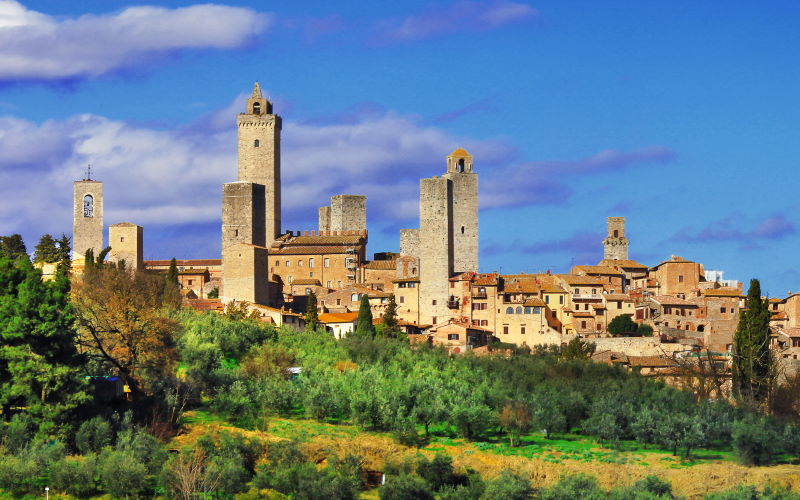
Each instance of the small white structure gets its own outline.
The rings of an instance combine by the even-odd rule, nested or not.
[[[345,337],[354,331],[356,326],[358,316],[358,312],[348,312],[346,313],[324,313],[319,315],[319,322],[325,326],[326,330],[332,333],[337,340]]]

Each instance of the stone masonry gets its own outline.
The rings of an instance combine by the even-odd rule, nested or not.
[[[267,242],[267,234],[265,230],[265,185],[239,181],[223,184],[222,220],[222,250],[235,243],[246,243],[264,247]]]
[[[235,243],[223,249],[222,255],[223,259],[223,276],[220,294],[223,303],[234,301],[245,301],[255,304],[268,305],[270,297],[270,291],[267,276],[268,261],[266,248],[260,246],[244,243]]]
[[[127,268],[133,271],[140,271],[144,269],[143,250],[143,229],[142,227],[132,223],[123,222],[109,226],[109,245],[111,249],[108,257],[110,262],[117,262],[124,261]]]
[[[420,286],[419,298],[420,322],[434,324],[447,320],[450,314],[447,302],[449,295],[449,279],[453,271],[453,243],[452,194],[451,183],[447,178],[434,177],[420,180],[420,228],[419,232]]]
[[[263,185],[265,189],[265,218],[266,244],[269,245],[281,232],[281,191],[280,168],[280,144],[281,118],[272,112],[272,104],[262,96],[260,85],[256,83],[252,94],[247,103],[247,112],[239,114],[237,119],[238,131],[238,180]]]
[[[420,230],[416,228],[412,229],[400,229],[400,252],[401,256],[419,257],[420,234]]]
[[[103,182],[88,179],[74,182],[73,217],[73,259],[82,259],[88,249],[93,249],[96,256],[103,248]]]
[[[360,195],[336,195],[331,198],[330,227],[330,231],[363,231],[367,229],[366,220],[366,196]]]
[[[608,236],[603,240],[604,250],[604,259],[628,260],[628,253],[629,241],[625,236],[625,217],[608,217],[607,221],[608,227]]]
[[[324,206],[319,208],[319,217],[318,230],[321,232],[331,231],[331,206]]]
[[[478,181],[477,174],[473,172],[473,164],[472,157],[463,149],[459,148],[447,157],[447,172],[443,177],[447,178],[452,184],[452,211],[454,272],[478,272]]]

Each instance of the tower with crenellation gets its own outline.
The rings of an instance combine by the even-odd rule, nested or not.
[[[280,149],[281,117],[273,113],[271,102],[263,97],[259,83],[255,83],[251,97],[247,100],[246,111],[237,116],[238,134],[238,181],[264,185],[265,229],[267,246],[281,234],[281,182]]]
[[[603,240],[604,250],[604,259],[621,260],[628,260],[628,253],[629,241],[625,235],[625,217],[608,217],[607,221],[608,231],[607,237]]]

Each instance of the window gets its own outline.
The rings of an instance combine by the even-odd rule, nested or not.
[[[537,306],[533,308],[533,314],[541,314],[541,308],[538,306]]]
[[[124,237],[120,237],[120,242],[124,242]]]
[[[260,148],[260,141],[257,139],[255,139],[254,142],[254,147],[258,148],[259,146]]]
[[[586,329],[587,325],[586,321],[584,320],[585,321],[581,321],[581,327],[582,329]]]
[[[238,237],[239,235],[239,230],[237,229],[235,229],[235,237]]]
[[[408,284],[408,288],[416,288],[416,283],[414,282],[409,282]]]
[[[310,295],[311,291],[310,287],[305,289],[305,294],[308,295]]]
[[[464,234],[465,232],[465,227],[463,226],[461,226],[461,234]]]
[[[399,303],[403,304],[404,302],[404,296],[400,296],[399,299]]]
[[[594,294],[596,294],[596,289],[593,288],[591,293]]]
[[[327,280],[326,283],[326,288],[331,288],[332,282],[331,280]]]
[[[337,298],[336,300],[336,304],[337,306],[341,305],[341,299]]]
[[[512,307],[507,307],[506,312],[506,314],[514,314],[514,308]]]
[[[617,309],[621,309],[622,307],[622,301],[617,301],[616,303],[616,307]]]
[[[291,276],[287,276],[287,283],[291,284],[293,280],[293,277]]]
[[[309,272],[309,277],[312,278],[314,277],[314,272]]]
[[[436,316],[432,316],[432,323],[435,324],[437,323],[437,318]]]
[[[563,306],[564,301],[564,297],[565,296],[561,295],[559,297],[559,304],[562,304]]]
[[[523,308],[520,306],[518,306],[515,311],[515,314],[523,314]]]
[[[341,280],[337,280],[337,288],[341,288],[342,286],[342,282]]]
[[[619,231],[618,230],[614,230],[613,233],[613,237],[616,238],[618,237],[619,233]]]
[[[84,196],[84,202],[83,206],[84,210],[84,217],[93,217],[93,196],[88,194]]]
[[[578,288],[575,288],[574,290],[574,294],[578,294],[580,293]]]
[[[482,326],[488,326],[488,320],[482,320],[480,321],[481,325]]]
[[[257,115],[261,113],[261,106],[259,102],[255,102],[254,104],[253,102],[253,114],[255,114]]]
[[[324,258],[323,261],[323,267],[327,268],[330,267],[330,259],[328,258]]]
[[[285,261],[285,266],[288,267],[290,266],[290,261],[288,260]]]
[[[303,265],[303,260],[298,260],[298,264],[297,262],[298,267],[302,267]]]
[[[521,325],[520,330],[520,332],[523,336],[526,332],[526,327],[525,325]]]
[[[188,282],[188,286],[191,286],[193,284],[193,280],[191,279],[189,279]]]
[[[448,334],[448,340],[459,340],[459,334]]]
[[[532,308],[528,306],[527,306],[525,307],[524,308],[524,314],[531,314],[532,312]]]
[[[359,301],[359,294],[356,293],[351,295],[351,301],[354,302]]]
[[[550,297],[549,295],[545,295],[545,303],[548,304],[551,302],[549,301]]]
[[[503,325],[503,334],[507,335],[509,332],[509,325]]]
[[[683,283],[684,281],[684,277],[683,275],[679,275],[678,277],[678,281],[679,283]]]
[[[726,313],[726,307],[721,307],[720,309],[720,313]]]
[[[432,301],[432,305],[437,305],[437,300],[433,299]]]
[[[557,317],[557,312],[555,311],[551,311],[551,314],[552,318],[556,319]]]
[[[275,261],[275,266],[278,267],[280,266],[280,261],[278,260]]]
[[[309,266],[307,267],[311,268],[315,267],[315,259],[313,258],[309,258]]]

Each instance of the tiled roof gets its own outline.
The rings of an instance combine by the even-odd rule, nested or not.
[[[540,289],[544,293],[556,293],[565,294],[567,293],[564,289],[557,285],[553,284],[543,284]]]
[[[687,260],[679,256],[673,256],[668,260],[664,261],[651,268],[652,270],[656,270],[657,269],[661,266],[665,264],[674,263],[695,263],[695,262]]]
[[[603,297],[607,300],[618,300],[628,302],[632,302],[633,300],[629,295],[625,294],[612,294],[608,293],[610,294],[603,294]]]
[[[628,356],[629,363],[631,367],[642,367],[665,368],[678,366],[674,360],[667,358],[655,356]]]
[[[348,235],[326,236],[321,236],[317,235],[313,236],[303,236],[294,236],[283,241],[279,240],[275,243],[282,245],[321,245],[325,246],[332,245],[356,245],[364,242],[364,235]]]
[[[220,299],[191,299],[187,300],[187,304],[192,308],[198,311],[220,311],[224,310],[224,306]]]
[[[569,285],[593,285],[602,286],[604,283],[598,278],[587,276],[565,275],[561,275],[561,278]]]
[[[396,270],[397,260],[375,260],[367,263],[363,266],[365,269],[376,270]]]
[[[356,321],[358,317],[359,312],[349,312],[347,313],[327,313],[319,314],[318,318],[320,323],[347,323]]]
[[[695,303],[676,297],[663,295],[659,296],[652,297],[652,299],[662,305],[679,306],[691,306],[696,307]]]
[[[186,268],[182,270],[177,271],[179,275],[187,275],[202,274],[206,274],[208,273],[208,269],[204,268]]]
[[[221,266],[223,261],[220,259],[196,259],[194,260],[176,260],[176,265],[179,267],[198,267]],[[171,260],[144,260],[145,267],[166,267],[170,266]]]
[[[573,266],[573,273],[578,272],[583,272],[587,274],[620,275],[621,271],[609,266],[603,266],[599,265],[595,266],[583,265]]]
[[[587,311],[577,311],[573,313],[574,318],[575,317],[592,317],[596,316],[592,313]]]
[[[598,265],[603,266],[617,266],[622,268],[641,269],[645,270],[649,267],[633,260],[611,259],[602,259]]]
[[[712,289],[704,290],[703,293],[706,296],[735,297],[739,297],[743,295],[739,290],[735,289],[727,288],[720,288],[718,289]]]
[[[545,307],[546,305],[544,301],[537,297],[531,297],[533,298],[528,298],[523,304],[524,306],[531,307]]]
[[[540,285],[536,282],[532,280],[518,280],[520,281],[508,282],[505,283],[503,289],[505,292],[516,293],[539,293],[540,289]]]
[[[458,148],[452,152],[449,156],[471,156],[465,149],[461,148]]]
[[[307,255],[330,254],[345,254],[347,247],[330,245],[331,246],[298,246],[272,247],[268,250],[270,255]]]

